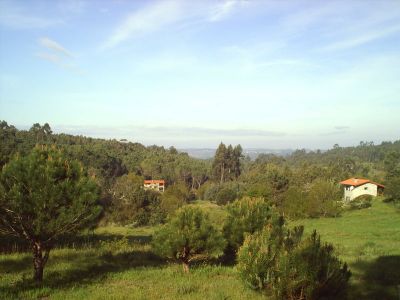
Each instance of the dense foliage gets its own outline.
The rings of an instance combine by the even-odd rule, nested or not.
[[[346,294],[347,285],[350,275],[346,264],[344,264],[335,256],[333,246],[329,244],[322,244],[315,230],[309,238],[302,241],[303,227],[296,227],[292,230],[286,229],[282,218],[277,218],[267,226],[252,235],[247,236],[245,241],[238,254],[238,269],[244,281],[255,289],[262,290],[268,295],[272,295],[277,299],[343,299]]]
[[[175,217],[173,218],[158,231],[154,234],[153,241],[154,251],[160,255],[176,259],[182,262],[185,271],[188,272],[190,263],[200,259],[204,260],[212,258],[216,258],[222,255],[225,245],[225,241],[219,231],[213,227],[207,215],[200,209],[187,206],[178,211]]]
[[[79,159],[101,188],[101,203],[104,208],[102,223],[142,225],[162,222],[178,208],[196,198],[213,201],[220,205],[225,205],[245,196],[268,199],[285,216],[292,219],[308,217],[337,216],[341,213],[339,201],[343,198],[337,182],[352,177],[364,177],[385,185],[385,193],[392,202],[400,198],[400,141],[386,142],[376,145],[370,142],[361,142],[357,147],[341,147],[337,144],[329,151],[316,151],[296,150],[290,155],[283,157],[270,154],[261,154],[254,162],[244,156],[240,145],[233,146],[220,143],[213,160],[194,159],[172,147],[168,149],[155,146],[146,147],[138,143],[124,141],[97,139],[87,137],[53,133],[49,124],[35,124],[28,130],[19,130],[3,121],[0,124],[0,136],[2,143],[0,150],[0,166],[4,165],[17,153],[21,156],[27,155],[36,144],[54,144],[61,148],[69,159]],[[143,193],[140,182],[145,179],[165,179],[167,188],[163,196],[156,193]],[[129,178],[136,178],[131,187]]]
[[[58,236],[68,233],[73,233],[86,226],[97,217],[101,208],[97,205],[98,197],[98,188],[95,182],[88,177],[80,164],[76,161],[67,160],[62,152],[54,147],[35,147],[29,155],[22,157],[17,156],[5,165],[0,174],[0,232],[7,235],[11,235],[28,240],[31,245],[34,255],[34,277],[36,281],[41,281],[43,276],[43,270],[54,242]]]
[[[262,229],[270,220],[272,218],[273,212],[271,206],[262,198],[255,198],[245,197],[236,201],[226,207],[228,214],[223,227],[223,233],[228,243],[228,253],[231,254],[236,252],[243,243],[246,234],[252,234],[257,231]]]

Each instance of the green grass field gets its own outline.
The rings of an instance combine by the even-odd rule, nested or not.
[[[323,240],[334,244],[341,259],[349,264],[352,273],[350,295],[351,299],[400,299],[400,258],[400,211],[390,204],[384,203],[378,197],[370,208],[345,212],[338,218],[332,218],[310,219],[293,222],[293,224],[297,225],[301,224],[305,226],[305,232],[309,234],[314,228],[320,233]]]
[[[190,274],[184,274],[181,266],[155,256],[151,251],[150,241],[154,228],[150,227],[137,228],[108,227],[97,229],[88,243],[72,245],[75,248],[57,249],[52,251],[45,273],[43,286],[37,288],[31,280],[32,272],[32,261],[30,253],[0,255],[0,299],[188,299],[263,299],[262,295],[244,286],[233,266],[222,266],[216,263],[210,265],[202,264],[193,267]],[[308,219],[294,222],[290,225],[304,224],[307,234],[316,228],[324,241],[334,243],[341,258],[348,262],[353,275],[351,280],[350,299],[398,299],[397,286],[400,282],[400,212],[393,207],[380,201],[374,201],[372,208],[346,212],[339,218]],[[205,201],[198,201],[193,204],[201,207],[210,213],[210,218],[216,225],[221,226],[226,215],[224,209]]]

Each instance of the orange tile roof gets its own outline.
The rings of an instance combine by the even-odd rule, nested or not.
[[[340,182],[340,184],[344,185],[359,186],[360,186],[367,183],[371,183],[384,188],[384,185],[371,181],[367,179],[355,178],[351,178]]]
[[[156,184],[156,183],[160,184],[164,184],[166,182],[163,180],[144,180],[144,184]]]

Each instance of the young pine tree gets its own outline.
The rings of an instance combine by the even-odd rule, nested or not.
[[[27,157],[16,157],[4,166],[0,174],[0,232],[27,240],[30,244],[33,252],[34,278],[36,282],[41,282],[43,278],[43,271],[56,238],[63,234],[76,232],[87,225],[98,216],[101,208],[97,205],[98,193],[98,187],[86,174],[79,162],[67,160],[61,151],[53,147],[35,147]]]
[[[222,255],[225,245],[225,241],[220,233],[212,225],[207,215],[200,209],[186,206],[177,211],[176,216],[172,219],[158,231],[154,234],[153,243],[154,250],[158,255],[179,260],[183,264],[184,272],[189,272],[189,267],[192,262],[196,260],[205,259],[216,258]]]

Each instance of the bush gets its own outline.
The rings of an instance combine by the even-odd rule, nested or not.
[[[189,191],[185,184],[181,183],[170,186],[165,191],[162,195],[161,200],[161,205],[160,203],[161,208],[165,213],[167,215],[173,214],[174,212],[188,202],[189,196]]]
[[[360,209],[367,208],[372,206],[372,196],[370,195],[362,195],[358,197],[349,202],[349,204],[348,204],[350,209]]]
[[[296,219],[303,218],[307,216],[307,196],[305,192],[298,187],[294,186],[288,189],[284,194],[282,205],[280,209],[283,214],[291,219]]]
[[[400,177],[396,177],[386,180],[385,190],[385,194],[388,200],[394,202],[400,203]]]
[[[341,299],[346,296],[347,285],[350,275],[346,265],[341,262],[334,254],[333,246],[329,244],[321,244],[320,238],[315,231],[308,239],[301,241],[303,231],[302,227],[297,227],[292,230],[285,229],[283,219],[277,219],[271,226],[267,226],[260,231],[246,237],[245,241],[238,253],[238,269],[243,280],[254,289],[262,290],[278,299]]]
[[[189,272],[189,264],[196,260],[216,258],[222,255],[226,243],[222,235],[212,225],[207,215],[200,209],[187,206],[182,208],[177,212],[176,216],[172,219],[158,231],[155,234],[153,238],[153,247],[156,254],[181,261],[185,272]]]
[[[246,189],[245,194],[250,197],[259,197],[267,199],[267,198],[271,198],[273,195],[272,189],[271,188],[268,184],[258,183],[254,183],[246,185]]]
[[[210,183],[212,184],[207,184],[205,187],[204,196],[204,200],[214,201],[219,190],[221,185],[217,184],[216,184]]]
[[[235,200],[237,196],[237,192],[231,188],[225,187],[221,189],[220,189],[217,194],[215,199],[217,204],[220,205],[224,205],[231,202]]]
[[[143,178],[130,173],[117,178],[114,184],[110,190],[111,201],[106,214],[106,222],[122,225],[133,225],[138,226],[151,224],[154,219],[152,215],[159,211],[160,199],[160,193],[152,190],[143,190]]]
[[[223,227],[223,233],[228,243],[228,247],[227,252],[231,254],[236,252],[237,250],[243,243],[245,234],[251,234],[258,230],[262,229],[270,220],[273,214],[271,206],[262,198],[255,198],[245,197],[228,205],[227,208],[228,215]]]
[[[307,203],[307,215],[310,217],[335,217],[339,215],[341,211],[341,192],[339,187],[336,183],[322,179],[317,179],[312,183],[306,199]]]

